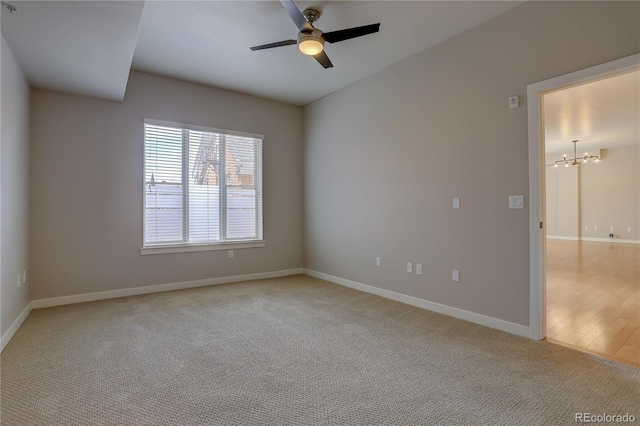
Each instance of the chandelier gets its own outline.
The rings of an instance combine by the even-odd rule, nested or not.
[[[580,157],[577,156],[577,146],[578,140],[572,140],[574,154],[573,158],[567,158],[566,154],[563,155],[563,159],[555,161],[553,167],[559,167],[562,163],[565,167],[574,166],[578,166],[582,163],[594,162],[597,163],[601,161],[600,157],[597,155],[589,155],[589,153],[585,152],[584,156]]]

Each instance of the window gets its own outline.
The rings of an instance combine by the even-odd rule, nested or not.
[[[262,152],[263,136],[150,120],[144,120],[144,175],[145,183],[144,206],[144,243],[141,252],[145,254],[228,248],[234,245],[245,246],[264,246],[262,231]]]

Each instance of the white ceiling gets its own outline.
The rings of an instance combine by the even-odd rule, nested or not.
[[[115,100],[123,100],[135,46],[139,22],[142,15],[143,1],[114,2],[102,1],[17,1],[7,0],[11,4],[17,6],[19,11],[11,15],[3,7],[1,24],[2,34],[32,86]]]
[[[296,45],[252,52],[248,47],[297,37],[297,29],[278,1],[145,1],[123,1],[8,1],[20,8],[14,16],[2,10],[2,33],[32,86],[119,100],[123,98],[129,70],[133,69],[249,94],[296,105],[305,105],[408,57],[482,23],[522,3],[507,1],[296,1],[299,10],[314,6],[323,12],[316,25],[325,32],[381,22],[379,33],[325,46],[334,68],[324,70],[314,59],[298,53]]]
[[[578,155],[600,149],[640,145],[640,71],[631,72],[544,95],[545,150],[547,154],[572,154],[573,150],[572,140],[578,140]]]
[[[309,7],[319,8],[323,14],[314,25],[326,32],[381,22],[379,33],[324,46],[335,68],[325,69],[312,58],[302,55],[295,45],[253,52],[248,48],[258,45],[296,38],[298,30],[279,2],[270,1],[147,2],[144,9],[133,64],[134,69],[242,92],[297,105],[305,105],[494,17],[521,3],[494,1],[407,1],[319,1],[296,1],[299,10]]]
[[[523,2],[485,1],[301,1],[296,3],[301,10],[313,6],[323,11],[316,27],[329,31],[381,22],[379,33],[325,46],[335,68],[325,70],[314,60],[299,53],[295,45],[253,52],[248,47],[296,37],[297,29],[278,1],[16,1],[8,0],[20,9],[13,16],[3,9],[1,28],[3,35],[32,86],[122,101],[130,68],[299,105],[305,105],[513,8]],[[584,151],[639,144],[640,138],[640,71],[545,95],[545,132],[547,153],[563,153],[571,150],[571,140],[580,139],[579,150]]]

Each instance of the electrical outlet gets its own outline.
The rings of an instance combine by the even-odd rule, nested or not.
[[[598,226],[597,225],[593,227],[593,230],[596,231],[598,230]]]
[[[234,258],[234,250],[228,250],[228,257],[229,259]]]
[[[459,282],[460,279],[459,274],[459,270],[452,270],[452,281],[457,282]]]
[[[524,196],[522,195],[512,195],[514,196],[509,196],[509,209],[524,209]]]
[[[18,276],[18,287],[21,287],[22,280],[21,279],[21,274],[16,275]]]
[[[22,276],[22,282],[23,284],[26,283],[26,270],[24,270]]]
[[[409,273],[413,273],[413,264],[411,262],[407,262],[407,272]]]
[[[589,227],[588,226],[584,226],[584,230],[587,231],[589,230]]]
[[[381,267],[381,257],[376,257],[376,265],[377,267]]]
[[[631,226],[630,228],[629,226],[627,229],[627,232],[631,232],[632,230]]]
[[[423,268],[422,264],[416,264],[416,274],[418,275],[422,275],[423,273]]]

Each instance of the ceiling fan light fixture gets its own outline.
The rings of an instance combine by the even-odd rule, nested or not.
[[[280,0],[281,5],[299,30],[298,36],[296,40],[290,39],[277,42],[250,47],[250,50],[256,51],[297,44],[300,52],[308,56],[312,56],[324,69],[333,68],[332,62],[324,51],[324,42],[335,43],[379,32],[380,27],[380,23],[350,28],[324,33],[313,25],[321,15],[321,10],[314,8],[308,8],[301,12],[292,0]]]
[[[324,40],[321,36],[321,31],[315,30],[311,33],[300,33],[298,40],[298,47],[301,52],[306,55],[310,56],[314,56],[322,52],[324,48]]]

